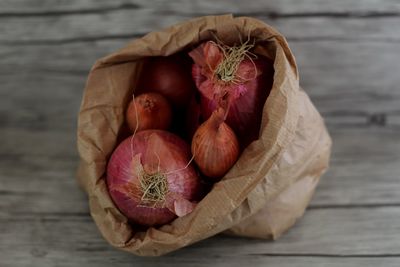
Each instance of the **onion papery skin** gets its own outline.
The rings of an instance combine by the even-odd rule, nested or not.
[[[240,150],[239,144],[236,136],[233,130],[223,121],[224,113],[223,109],[219,109],[214,111],[210,118],[199,127],[193,136],[192,145],[192,154],[194,155],[194,159],[202,174],[216,181],[223,177],[235,163],[238,158]]]
[[[137,131],[145,130],[150,129],[155,129],[166,130],[170,127],[172,119],[172,110],[170,105],[165,97],[160,94],[156,93],[145,93],[140,95],[139,95],[132,100],[128,106],[126,114],[126,118],[127,124],[132,133],[133,133],[137,127]]]
[[[191,211],[194,207],[193,201],[199,196],[201,188],[200,179],[192,163],[186,169],[185,167],[191,159],[190,148],[184,141],[174,134],[160,130],[144,130],[129,137],[119,144],[111,156],[107,168],[107,184],[109,192],[115,204],[119,209],[131,222],[142,225],[147,226],[163,225],[175,219],[177,215],[182,216]],[[143,192],[140,183],[140,170],[143,170],[150,174],[158,172],[164,174],[167,181],[168,188],[168,192],[165,196],[165,200],[158,202],[148,202],[142,200]]]
[[[192,76],[198,89],[201,94],[201,114],[204,119],[209,118],[213,111],[219,107],[229,108],[228,114],[225,121],[236,133],[240,141],[242,149],[246,147],[253,141],[258,139],[260,128],[263,107],[272,87],[274,71],[272,63],[269,59],[259,55],[252,60],[244,59],[239,65],[238,71],[241,76],[246,77],[245,81],[239,82],[228,82],[222,81],[215,75],[214,70],[223,59],[222,52],[211,42],[205,42],[189,53],[195,63],[192,67]]]

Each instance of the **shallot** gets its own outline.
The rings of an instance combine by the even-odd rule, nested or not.
[[[200,126],[195,133],[192,140],[192,154],[194,155],[194,159],[201,172],[209,178],[219,179],[234,165],[239,155],[239,144],[236,136],[232,129],[224,122],[224,116],[225,112],[221,107],[220,109],[215,110],[209,119]]]

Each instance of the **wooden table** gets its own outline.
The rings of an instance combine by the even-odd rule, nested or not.
[[[336,1],[320,0],[261,0],[238,4],[212,0],[194,2],[182,0],[159,1],[119,0],[109,1],[81,0],[1,0],[0,8],[0,266],[280,266],[400,266],[400,0],[340,0]],[[89,215],[86,196],[77,186],[75,175],[78,159],[76,148],[76,119],[81,97],[88,71],[95,60],[121,47],[130,40],[146,33],[195,16],[230,12],[258,18],[274,26],[286,36],[298,62],[302,85],[325,118],[334,142],[331,169],[323,178],[304,218],[277,242],[218,236],[160,258],[140,258],[117,250],[106,243],[101,236]]]

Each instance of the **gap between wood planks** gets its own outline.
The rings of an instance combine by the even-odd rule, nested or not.
[[[273,11],[267,11],[263,12],[246,12],[242,13],[236,12],[231,12],[235,16],[247,16],[251,17],[262,16],[272,19],[279,18],[305,18],[316,17],[347,18],[368,18],[391,17],[400,17],[400,12],[396,11],[373,11],[359,12],[355,11],[349,12],[307,12],[285,13]],[[0,18],[21,17],[36,17],[59,16],[95,14],[104,14],[121,10],[136,10],[141,8],[140,5],[132,3],[126,3],[119,6],[99,8],[91,8],[72,10],[39,11],[13,12],[0,12]],[[222,13],[198,12],[186,12],[156,11],[157,16],[165,14],[172,15],[185,15],[198,16],[219,15]]]
[[[43,221],[57,221],[69,219],[80,218],[84,220],[91,220],[89,210],[82,212],[69,212],[71,211],[59,212],[54,211],[46,212],[35,212],[31,211],[31,212],[26,211],[22,212],[21,211],[17,212],[4,212],[0,213],[0,221],[5,219],[8,221],[13,220],[18,221],[25,220],[23,221],[35,220],[39,218]],[[397,208],[400,207],[400,203],[382,203],[378,204],[351,204],[341,205],[343,204],[335,205],[311,205],[307,207],[307,211],[320,210],[326,210],[339,209],[341,210],[358,209],[356,210],[365,209]],[[0,194],[6,193],[12,195],[16,193],[14,191],[8,190],[1,190]],[[28,192],[22,193],[27,196],[31,193]]]
[[[57,212],[53,211],[49,212],[30,212],[26,211],[22,212],[5,212],[9,216],[17,216],[13,219],[20,220],[35,219],[39,217],[43,217],[43,219],[55,220],[56,221],[66,217],[72,218],[73,217],[85,217],[90,218],[89,210],[86,212],[71,212],[67,211],[63,212]],[[392,208],[396,208],[400,207],[400,203],[381,203],[377,204],[349,204],[327,205],[316,205],[310,204],[307,208],[307,210],[319,210],[324,209],[322,210],[339,209],[343,210],[352,209],[369,209]],[[1,190],[0,193],[6,192],[10,195],[15,193],[9,190]],[[29,193],[24,192],[25,195],[29,195]],[[18,218],[19,215],[23,218]],[[1,219],[1,212],[0,214],[0,221]]]
[[[399,220],[399,208],[385,208],[379,209],[358,210],[354,211],[343,209],[336,211],[323,210],[313,211],[308,211],[300,221],[277,242],[220,235],[214,238],[200,242],[179,252],[171,254],[169,256],[182,258],[200,257],[206,253],[210,256],[226,256],[230,255],[253,256],[284,255],[291,256],[317,256],[326,257],[330,256],[339,257],[351,256],[370,257],[374,256],[381,257],[395,257],[400,254],[398,246],[397,231]],[[35,247],[46,250],[50,253],[60,251],[71,253],[81,250],[106,250],[112,253],[116,252],[101,237],[94,223],[89,216],[70,216],[60,213],[60,215],[39,215],[27,216],[23,214],[11,216],[3,216],[0,221],[4,227],[0,230],[0,236],[5,240],[12,235],[17,238],[9,240],[8,247],[11,251],[20,246],[20,251],[25,250],[23,245],[35,240]],[[64,234],[65,238],[60,240]]]
[[[317,258],[400,258],[400,253],[398,254],[371,254],[367,255],[359,254],[313,254],[291,253],[263,253],[257,254],[259,253],[256,253],[252,254],[246,254],[249,256],[254,256],[275,257],[299,257],[310,258],[308,257]]]
[[[21,17],[21,19],[0,16],[0,20],[4,26],[4,33],[0,45],[58,45],[68,43],[88,42],[105,40],[132,39],[140,37],[156,29],[164,28],[177,22],[187,20],[201,14],[182,13],[172,14],[158,14],[164,12],[159,6],[159,10],[147,9],[133,13],[124,9],[112,8],[106,12],[112,12],[104,17],[102,13],[88,13],[76,14],[66,11],[76,17],[55,16],[51,17],[45,16]],[[322,11],[318,12],[280,13],[276,11],[239,13],[233,14],[251,16],[268,22],[280,30],[290,42],[314,42],[327,41],[360,42],[396,43],[400,42],[400,38],[397,30],[389,31],[387,26],[397,25],[400,17],[400,10],[392,11],[386,8],[382,11],[354,11],[350,12],[338,11],[334,12]],[[154,15],[158,15],[160,19],[155,21],[150,18]],[[66,28],[63,32],[56,31],[57,27]],[[131,16],[137,12],[138,16]],[[135,25],[134,30],[130,25]],[[296,25],[295,30],[292,25]],[[298,34],[300,30],[303,34]]]
[[[135,33],[131,34],[126,34],[104,35],[100,36],[80,37],[57,39],[25,40],[4,41],[0,41],[0,45],[9,46],[23,46],[46,45],[58,45],[76,43],[83,43],[99,41],[118,40],[123,40],[140,38],[146,35],[148,33]],[[288,36],[290,37],[285,37],[288,42],[320,42],[333,41],[350,42],[391,43],[400,43],[400,38],[383,37],[375,38],[368,38],[346,37],[330,37],[326,36],[322,37],[300,37],[302,38]]]

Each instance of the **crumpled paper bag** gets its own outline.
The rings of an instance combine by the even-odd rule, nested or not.
[[[295,60],[284,37],[273,28],[258,20],[246,17],[235,18],[230,15],[202,17],[183,22],[158,32],[152,32],[141,38],[133,41],[120,50],[97,61],[90,72],[84,92],[78,122],[78,148],[81,160],[78,172],[78,180],[88,195],[91,215],[105,239],[114,246],[137,255],[152,256],[165,254],[222,232],[243,236],[275,239],[295,223],[296,219],[302,215],[312,196],[320,177],[327,168],[330,154],[331,140],[321,117],[299,85],[298,73]],[[274,63],[274,81],[272,89],[264,107],[259,139],[255,141],[246,148],[237,162],[221,181],[215,184],[212,189],[189,215],[178,218],[166,225],[141,231],[132,228],[125,216],[121,214],[112,201],[107,191],[105,172],[108,159],[116,145],[124,120],[124,112],[134,90],[144,58],[154,56],[168,56],[184,49],[191,49],[200,43],[216,36],[226,43],[237,41],[238,35],[249,36],[257,40],[256,52],[271,58]]]

